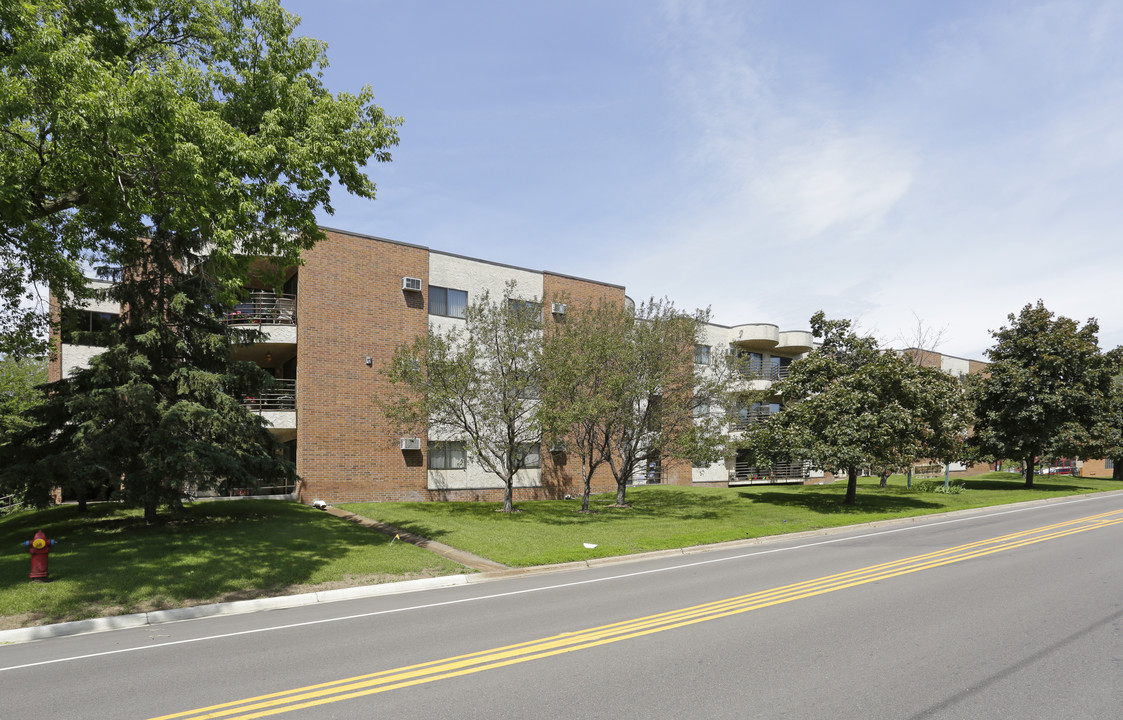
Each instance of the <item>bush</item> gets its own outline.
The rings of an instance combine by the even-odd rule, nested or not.
[[[951,482],[946,488],[942,480],[923,480],[918,482],[914,483],[914,488],[917,492],[928,493],[961,494],[965,489],[965,485],[963,481],[959,481]]]

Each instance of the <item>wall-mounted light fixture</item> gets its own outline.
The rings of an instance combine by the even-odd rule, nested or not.
[[[272,358],[271,353],[266,352],[264,360],[267,364],[272,362]]]
[[[373,358],[369,355],[365,357],[365,362],[366,366],[371,367],[373,363]]]

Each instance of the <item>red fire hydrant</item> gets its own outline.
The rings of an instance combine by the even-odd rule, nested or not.
[[[32,540],[23,542],[25,546],[29,547],[29,552],[31,556],[31,563],[30,580],[46,581],[48,577],[48,558],[51,546],[55,544],[56,540],[48,539],[43,531],[39,530],[35,535]]]

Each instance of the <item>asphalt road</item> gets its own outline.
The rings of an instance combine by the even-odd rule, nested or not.
[[[765,544],[428,591],[0,646],[0,718],[292,718],[679,718],[1105,718],[1123,717],[1123,492],[771,541]]]

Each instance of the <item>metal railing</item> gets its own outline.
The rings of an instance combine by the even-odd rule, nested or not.
[[[749,411],[745,413],[740,413],[735,416],[737,418],[730,424],[733,431],[745,431],[749,426],[761,423],[767,420],[771,415],[776,414],[766,410],[758,410],[756,411]]]
[[[242,401],[244,405],[255,412],[270,411],[294,411],[296,407],[296,381],[291,379],[276,379],[271,388],[263,389],[258,396],[246,396]]]
[[[741,461],[735,462],[735,470],[730,474],[729,485],[742,484],[774,484],[802,482],[809,477],[810,465],[804,461],[797,460],[783,463],[777,463],[769,470],[763,470],[749,465]]]
[[[253,290],[242,302],[238,303],[232,311],[228,313],[225,319],[228,324],[289,325],[296,325],[296,295],[287,293],[277,293],[270,291]]]
[[[790,366],[768,366],[766,367],[754,365],[740,370],[741,377],[747,379],[778,381],[788,378]]]

